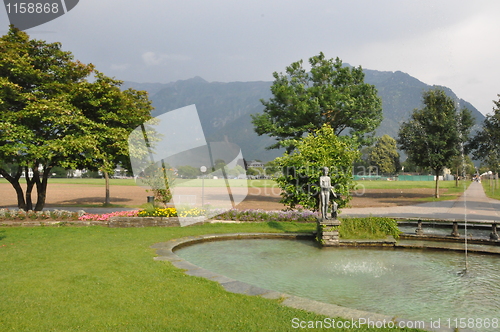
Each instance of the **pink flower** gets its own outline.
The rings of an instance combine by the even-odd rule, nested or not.
[[[139,211],[135,210],[133,211],[118,211],[110,213],[102,214],[86,214],[80,217],[79,216],[79,220],[84,221],[109,221],[110,218],[115,216],[122,217],[136,217]]]

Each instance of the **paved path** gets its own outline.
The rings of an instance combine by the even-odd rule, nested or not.
[[[371,215],[376,216],[407,218],[419,218],[449,220],[485,221],[500,220],[500,201],[488,198],[485,194],[482,185],[474,181],[465,192],[456,200],[425,203],[408,206],[382,207],[360,208],[355,208],[343,209],[341,215],[344,216],[367,216]]]

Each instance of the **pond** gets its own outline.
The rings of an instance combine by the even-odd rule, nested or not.
[[[257,286],[323,302],[404,318],[430,321],[460,318],[487,318],[491,320],[500,318],[500,257],[492,255],[469,254],[468,271],[465,275],[460,274],[464,268],[464,254],[456,252],[421,250],[343,248],[319,248],[311,240],[249,239],[245,240],[231,240],[201,243],[176,250],[177,255],[194,264],[225,276]]]

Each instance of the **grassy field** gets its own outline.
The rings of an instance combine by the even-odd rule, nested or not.
[[[423,188],[434,188],[436,182],[432,181],[366,181],[357,181],[356,183],[363,186],[367,189],[400,189]],[[104,179],[84,178],[50,178],[48,184],[73,184],[78,185],[101,186],[105,185]],[[238,180],[228,180],[232,186],[242,186],[246,183],[249,187],[262,188],[269,188],[276,187],[277,183],[273,180]],[[176,184],[185,186],[196,187],[202,187],[202,179],[192,179],[186,180],[180,179],[176,179]],[[129,186],[136,186],[135,180],[131,179],[110,179],[110,185]],[[227,184],[221,179],[208,179],[203,181],[205,186],[210,187],[223,187]],[[440,188],[455,189],[455,181],[439,181]],[[0,183],[8,183],[5,179],[0,178]],[[463,182],[461,182],[458,187],[463,189]]]
[[[435,181],[358,181],[358,188],[387,190],[388,189],[397,189],[401,190],[422,188],[433,189],[435,188]],[[460,181],[457,188],[455,181],[439,181],[439,187],[441,190],[440,197],[436,198],[432,196],[417,199],[417,202],[432,202],[457,199],[469,186],[471,182],[469,181]],[[443,193],[442,189],[446,190]]]
[[[435,188],[435,181],[357,181],[357,185],[363,185],[367,189],[402,189],[425,188]],[[455,182],[456,181],[439,181],[439,187],[443,189],[453,189],[457,188]],[[463,190],[464,186],[464,182],[461,181],[457,190]],[[467,186],[471,183],[468,180],[465,184]]]
[[[495,199],[500,200],[500,181],[496,180],[483,179],[483,181],[481,182],[486,195],[491,198]]]
[[[99,186],[105,186],[105,180],[96,178],[50,178],[48,181],[48,185],[53,184],[73,184],[78,185]],[[110,179],[110,185],[131,186],[136,186],[135,180],[131,179]],[[6,179],[0,177],[0,183],[9,183]],[[25,183],[24,179],[21,179],[20,182]]]
[[[0,301],[0,325],[2,331],[193,331],[291,331],[291,320],[296,317],[303,321],[321,320],[326,317],[282,306],[278,301],[226,292],[219,284],[202,278],[188,276],[168,262],[154,261],[155,251],[149,248],[152,244],[186,236],[203,234],[237,232],[281,232],[312,231],[315,225],[271,222],[256,224],[211,224],[181,228],[130,228],[76,227],[0,228],[0,263],[2,267]],[[379,328],[370,331],[385,331]]]
[[[49,178],[49,184],[72,184],[77,185],[100,186],[106,185],[104,179],[86,178]],[[246,183],[248,186],[262,188],[271,187],[276,186],[276,182],[272,180],[228,180],[232,186],[242,186]],[[176,184],[191,187],[202,187],[202,179],[189,179],[191,180],[176,179]],[[110,179],[110,185],[129,186],[136,186],[136,183],[134,179]],[[225,181],[221,179],[207,179],[203,181],[206,187],[225,187],[226,185]],[[0,183],[8,183],[8,181],[0,177]],[[23,183],[26,183],[22,180]]]

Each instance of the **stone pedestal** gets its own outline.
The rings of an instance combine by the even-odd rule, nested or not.
[[[339,233],[338,228],[340,225],[340,221],[336,219],[324,219],[318,218],[317,223],[317,241],[323,246],[339,246],[340,244]]]
[[[453,227],[452,231],[451,236],[456,237],[460,237],[460,235],[458,231],[458,222],[453,222]]]
[[[422,226],[422,221],[420,220],[418,220],[417,225],[417,227],[415,231],[416,235],[423,235],[424,233]]]
[[[490,234],[490,239],[495,241],[499,240],[499,234],[497,232],[497,225],[498,224],[494,223],[492,225],[492,230]]]

